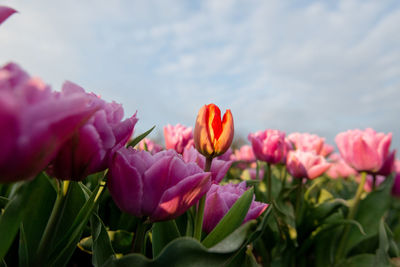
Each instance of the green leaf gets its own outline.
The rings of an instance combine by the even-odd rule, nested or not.
[[[388,255],[389,246],[389,242],[387,234],[385,228],[385,223],[383,217],[380,221],[379,228],[379,247],[376,252],[375,265],[376,267],[380,264],[384,264],[387,266],[391,265],[390,264],[390,259]]]
[[[104,184],[100,186],[100,183],[90,196],[90,197],[80,209],[78,214],[72,219],[74,219],[71,225],[65,231],[65,233],[61,239],[56,243],[55,247],[51,252],[47,264],[53,266],[65,266],[72,255],[79,241],[83,231],[93,211],[97,204],[96,200],[104,188]]]
[[[235,203],[227,213],[221,220],[217,225],[202,242],[205,247],[210,248],[218,243],[230,234],[237,228],[241,225],[250,207],[253,197],[253,193],[254,191],[252,187],[244,193]]]
[[[379,219],[382,218],[389,208],[390,207],[391,197],[390,191],[393,180],[393,176],[389,176],[379,188],[375,191],[369,193],[365,199],[361,200],[355,219],[361,224],[366,234],[367,235],[362,235],[358,230],[353,227],[351,228],[348,239],[346,249],[346,254],[354,247],[362,241],[371,237],[378,234],[380,221]]]
[[[19,249],[19,258],[20,262],[24,262],[27,264],[24,266],[31,266],[34,264],[35,258],[39,244],[51,213],[53,208],[53,204],[56,198],[56,193],[48,177],[44,177],[39,178],[40,186],[41,190],[40,194],[37,194],[33,203],[30,203],[31,208],[25,212],[25,217],[22,222],[21,229],[21,233],[24,232],[24,237],[20,241],[20,247],[26,249],[26,251]],[[25,244],[21,244],[22,241]]]
[[[143,266],[150,267],[161,267],[165,266],[184,267],[202,267],[223,266],[234,256],[236,251],[228,251],[224,253],[211,252],[195,239],[187,237],[181,237],[170,242],[162,251],[158,257],[153,260],[151,260],[140,254],[130,254],[118,259],[112,258],[104,266],[111,267],[128,267],[132,266],[143,267]]]
[[[42,174],[40,174],[33,180],[28,182],[24,182],[20,183],[16,191],[12,196],[10,200],[6,206],[4,212],[0,218],[0,234],[1,238],[0,247],[0,259],[3,259],[12,243],[17,233],[21,223],[24,218],[27,211],[31,210],[37,202],[36,198],[43,193],[43,188],[41,185],[44,178]]]
[[[338,265],[335,266],[338,267],[367,267],[384,266],[388,266],[386,265],[379,265],[381,264],[376,265],[374,262],[375,258],[375,255],[371,254],[362,254],[349,258],[343,262]]]
[[[114,251],[111,244],[108,234],[104,225],[102,221],[97,214],[93,214],[90,219],[92,236],[93,240],[92,243],[92,249],[93,253],[92,260],[92,264],[97,267],[98,266],[103,266],[106,261],[112,256],[114,255]]]
[[[131,146],[132,147],[136,146],[139,142],[152,132],[153,130],[156,126],[155,125],[147,131],[133,139],[127,146],[127,147]]]
[[[1,196],[0,197],[0,210],[6,206],[9,201],[9,199],[5,197]]]
[[[173,240],[179,237],[180,237],[180,235],[179,231],[175,222],[175,220],[168,220],[170,221],[158,222],[153,224],[152,231],[152,241],[153,253],[153,257],[157,257],[165,246]]]

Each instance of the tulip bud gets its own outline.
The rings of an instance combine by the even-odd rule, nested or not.
[[[210,157],[212,158],[224,154],[224,152],[228,150],[232,142],[234,134],[234,129],[233,118],[230,110],[228,109],[224,115],[221,122],[221,113],[219,108],[214,104],[210,104],[202,107],[199,112],[196,121],[194,133],[194,140],[196,149],[206,157]]]

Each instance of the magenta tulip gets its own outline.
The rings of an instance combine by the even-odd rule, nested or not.
[[[330,168],[326,172],[329,177],[333,178],[337,178],[341,177],[342,178],[346,178],[350,176],[358,174],[356,173],[358,172],[351,167],[343,160],[339,154],[334,153],[329,156],[330,163],[331,162],[332,163]]]
[[[295,178],[304,178],[313,179],[321,176],[324,172],[328,170],[331,164],[327,162],[323,156],[315,154],[314,152],[305,151],[299,150],[291,151],[288,153],[286,166],[289,173]]]
[[[93,101],[94,97],[89,95],[85,96],[63,92],[54,92],[38,78],[32,78],[15,64],[11,63],[0,69],[0,128],[4,129],[0,133],[0,182],[12,182],[32,178],[46,167],[55,156],[62,144],[76,132],[78,128],[92,116],[99,107],[97,102]]]
[[[82,180],[91,174],[102,171],[108,168],[112,156],[114,152],[126,144],[133,132],[134,127],[137,121],[136,114],[129,118],[122,121],[124,112],[122,106],[114,102],[108,103],[93,95],[85,93],[84,89],[70,82],[66,82],[63,87],[63,91],[67,94],[76,95],[83,98],[89,96],[95,97],[101,108],[80,128],[78,132],[65,142],[55,158],[52,162],[49,168],[49,173],[56,178],[64,180],[73,180],[78,181]]]
[[[205,208],[203,226],[203,232],[210,233],[229,210],[247,189],[245,182],[242,182],[238,184],[228,184],[223,186],[219,185],[213,184],[207,194]],[[243,222],[244,223],[250,220],[255,219],[261,215],[268,206],[268,204],[263,203],[255,201],[253,196],[253,200],[251,204],[248,212]]]
[[[369,128],[363,131],[357,129],[355,130],[350,130],[338,134],[335,140],[339,149],[341,156],[347,163],[358,171],[365,171],[375,173],[380,170],[385,160],[389,154],[389,149],[391,142],[392,134],[377,133],[372,129]]]
[[[173,149],[182,155],[184,148],[194,146],[193,133],[192,127],[186,127],[180,124],[178,124],[174,126],[168,125],[164,127],[164,135],[166,147],[166,149]]]
[[[0,25],[9,17],[13,14],[17,12],[17,11],[11,8],[4,6],[0,6]]]
[[[112,197],[119,208],[123,211],[138,217],[148,217],[151,222],[174,219],[179,216],[192,206],[209,190],[211,183],[211,174],[202,170],[196,163],[185,163],[180,155],[172,150],[162,151],[153,155],[146,151],[138,151],[131,148],[122,148],[116,152],[109,172],[108,187]]]
[[[163,148],[162,146],[147,138],[145,138],[139,142],[138,149],[140,150],[144,150],[148,151],[152,154],[158,153],[159,152],[163,150]]]
[[[285,133],[279,130],[275,130],[267,129],[267,130],[249,134],[248,138],[252,145],[253,150],[255,155],[257,159],[267,162],[271,164],[275,164],[284,162],[287,153],[289,148],[285,139]]]
[[[323,151],[325,139],[318,136],[318,135],[306,133],[300,133],[296,132],[288,135],[288,138],[293,145],[296,150],[308,151],[312,151],[316,153],[317,154],[321,154],[322,150]],[[327,150],[330,147],[326,147]]]
[[[231,161],[220,160],[216,158],[212,161],[212,162],[210,171],[212,175],[212,183],[220,183],[221,181],[225,176],[233,162]],[[201,169],[204,169],[206,160],[204,156],[197,151],[194,147],[189,147],[184,150],[183,155],[183,160],[186,162],[193,162],[197,164]]]

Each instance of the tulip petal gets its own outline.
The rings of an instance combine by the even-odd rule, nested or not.
[[[13,14],[17,12],[17,11],[11,8],[4,6],[0,6],[0,24],[1,24],[9,17]]]

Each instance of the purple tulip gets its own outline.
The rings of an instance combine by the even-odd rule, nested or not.
[[[173,149],[182,155],[184,148],[194,146],[193,133],[192,127],[186,127],[180,124],[178,124],[174,126],[168,125],[164,127],[164,136],[166,145],[166,149]]]
[[[322,151],[323,153],[325,139],[318,136],[318,135],[306,133],[300,133],[297,132],[289,134],[288,137],[289,140],[293,145],[296,150],[308,151],[312,151],[316,153],[317,154],[321,154]],[[330,147],[326,147],[324,148],[329,150],[327,151],[329,152]],[[327,155],[322,155],[325,156]]]
[[[357,129],[355,130],[350,130],[338,134],[335,140],[339,149],[341,156],[347,163],[358,171],[365,171],[375,173],[379,171],[389,154],[389,149],[391,142],[392,134],[376,133],[373,129],[369,128],[363,131]]]
[[[252,145],[253,150],[255,155],[257,159],[267,162],[271,164],[283,163],[285,160],[287,152],[289,149],[287,142],[285,140],[285,133],[279,130],[275,130],[267,129],[267,130],[249,134],[248,138]]]
[[[185,163],[180,155],[172,150],[162,151],[153,155],[146,151],[138,151],[131,148],[122,148],[116,152],[109,172],[108,187],[111,194],[115,202],[122,211],[126,212],[138,217],[146,216],[153,222],[174,219],[182,214],[193,205],[209,190],[211,183],[211,174],[202,170],[194,163]]]
[[[69,94],[82,97],[91,96],[99,103],[100,109],[80,128],[78,132],[65,142],[55,158],[52,162],[49,168],[49,173],[59,179],[81,181],[89,175],[107,169],[110,163],[113,153],[120,148],[125,145],[131,136],[135,125],[137,121],[136,114],[125,120],[121,121],[124,113],[121,105],[114,102],[108,103],[93,95],[85,93],[84,89],[70,82],[66,82],[63,87],[63,91]]]
[[[159,152],[163,150],[163,148],[162,146],[147,138],[145,138],[139,142],[138,149],[140,150],[144,150],[148,151],[152,154],[158,153]]]
[[[0,132],[0,182],[12,182],[32,178],[46,167],[55,156],[62,144],[76,132],[78,128],[92,116],[99,107],[97,103],[93,100],[93,96],[83,96],[66,92],[54,92],[38,78],[32,78],[15,64],[10,63],[0,69],[0,127],[4,130]]]
[[[17,11],[11,8],[4,6],[0,6],[0,26],[8,17],[17,12]]]
[[[297,150],[295,151],[291,151],[288,153],[286,166],[289,173],[295,178],[302,178],[313,179],[318,177],[328,170],[331,164],[327,162],[323,156],[315,154],[314,152],[303,151],[301,150]]]
[[[220,183],[228,171],[233,162],[231,161],[220,160],[216,158],[214,158],[212,162],[210,171],[212,175],[212,183],[216,183],[216,184]],[[183,155],[183,160],[186,162],[193,162],[197,164],[201,169],[204,169],[205,165],[205,157],[201,154],[193,147],[189,147],[184,150]]]
[[[400,160],[396,160],[395,163],[395,173],[396,171],[394,183],[392,189],[392,195],[398,197],[400,197]]]
[[[393,150],[384,160],[382,165],[380,169],[377,173],[378,175],[387,176],[391,174],[394,170],[395,168],[395,164],[394,166],[395,160],[396,150]]]
[[[238,184],[228,184],[223,186],[219,185],[213,184],[207,194],[206,199],[204,216],[203,227],[203,232],[210,233],[229,210],[234,204],[241,196],[246,190],[246,182],[242,182]],[[244,223],[250,220],[255,219],[261,215],[268,206],[268,204],[263,203],[255,201],[253,195],[253,200],[251,204],[248,212],[243,222]]]

